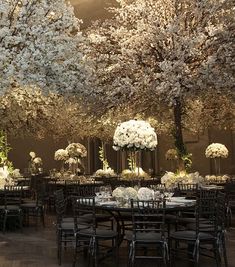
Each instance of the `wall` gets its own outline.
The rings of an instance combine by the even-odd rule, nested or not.
[[[235,133],[230,131],[225,131],[211,130],[200,136],[195,136],[185,135],[186,144],[189,152],[192,153],[192,161],[193,159],[192,171],[199,171],[202,175],[214,173],[214,166],[213,161],[205,157],[205,150],[208,144],[214,142],[219,142],[225,144],[229,150],[229,158],[221,160],[221,173],[235,174]],[[29,158],[29,152],[33,151],[43,159],[44,169],[47,170],[54,168],[60,168],[60,163],[54,160],[54,152],[58,149],[67,147],[67,140],[55,141],[49,137],[44,140],[36,140],[32,138],[18,139],[9,137],[8,139],[12,149],[9,154],[9,158],[14,164],[15,168],[19,168],[22,172],[27,167]],[[141,152],[141,167],[147,172],[152,168],[156,174],[161,174],[172,169],[171,163],[165,159],[165,152],[170,148],[172,148],[173,140],[168,136],[158,136],[159,144],[155,152]],[[101,144],[99,140],[90,139],[82,142],[88,150],[88,156],[84,161],[87,173],[92,173],[99,168],[101,168],[98,151]],[[114,152],[111,144],[106,146],[106,151],[110,166],[120,173],[125,168],[127,168],[126,153],[124,152]]]

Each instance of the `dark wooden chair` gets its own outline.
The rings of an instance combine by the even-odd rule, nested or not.
[[[135,266],[135,259],[154,259],[157,261],[162,261],[166,267],[168,263],[168,246],[166,237],[165,220],[165,200],[153,201],[154,200],[149,201],[131,200],[132,217],[133,229],[131,233],[126,235],[127,240],[129,245],[129,249],[128,266],[132,267]],[[144,254],[136,254],[139,247]],[[155,256],[153,253],[147,254],[150,252],[155,248]]]
[[[99,226],[97,220],[97,213],[95,203],[95,197],[90,197],[81,197],[75,198],[73,202],[74,208],[74,220],[75,230],[76,244],[75,249],[73,266],[75,266],[77,262],[77,257],[80,251],[84,249],[88,251],[89,257],[89,265],[91,260],[94,267],[98,266],[99,260],[103,259],[112,252],[111,254],[115,256],[115,263],[119,259],[117,258],[118,250],[118,240],[117,232],[111,229],[104,228]],[[87,217],[86,215],[90,216],[90,213],[93,220],[87,221],[83,219]],[[106,243],[110,240],[109,244]]]

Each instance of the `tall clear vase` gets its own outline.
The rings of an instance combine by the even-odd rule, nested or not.
[[[219,157],[215,157],[217,158],[214,158],[215,171],[215,175],[218,176],[222,175],[221,174],[221,158]]]

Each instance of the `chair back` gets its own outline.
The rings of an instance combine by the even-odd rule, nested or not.
[[[147,234],[156,233],[160,233],[162,241],[163,240],[165,239],[165,200],[152,200],[148,201],[136,200],[131,199],[132,218],[133,228],[133,234],[134,240],[136,240],[138,236],[139,233]]]
[[[5,208],[10,205],[19,206],[21,205],[22,201],[22,186],[18,186],[6,185],[4,187],[4,202]]]
[[[181,196],[192,197],[196,197],[196,195],[198,191],[198,184],[195,183],[189,184],[178,183],[177,188],[178,194]]]
[[[66,212],[67,206],[67,202],[65,198],[64,199],[64,194],[63,189],[59,189],[54,192],[55,202],[55,207],[57,218],[57,223],[60,223],[63,217]]]
[[[91,196],[87,196],[89,197],[73,197],[72,203],[73,205],[74,217],[74,221],[75,231],[78,231],[79,227],[80,226],[84,224],[86,226],[91,230],[94,235],[96,234],[96,221],[95,202],[95,198]],[[87,214],[91,220],[84,220],[84,217],[85,219]]]
[[[80,182],[79,180],[65,180],[65,191],[66,197],[75,196],[79,194],[79,190]]]
[[[226,209],[227,205],[226,200],[226,194],[222,192],[218,192],[217,197],[217,222],[219,229],[220,227],[222,231],[223,230],[225,229],[226,217]]]
[[[196,231],[197,237],[200,232],[209,232],[212,234],[217,235],[218,228],[217,217],[217,194],[216,190],[200,190],[197,198],[196,209]],[[205,220],[206,218],[206,222],[205,224]]]

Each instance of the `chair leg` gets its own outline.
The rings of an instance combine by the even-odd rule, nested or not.
[[[216,241],[213,245],[214,252],[216,263],[216,267],[220,267],[221,265],[221,260],[220,256],[219,247]]]
[[[3,225],[3,232],[5,235],[6,227],[7,217],[7,213],[4,214]]]
[[[62,242],[61,238],[62,238],[61,236],[62,234],[60,230],[58,230],[57,239],[57,252],[58,264],[61,265],[61,260],[62,246]]]
[[[223,255],[225,267],[228,267],[227,252],[226,250],[225,237],[223,233],[222,238],[222,243]]]

